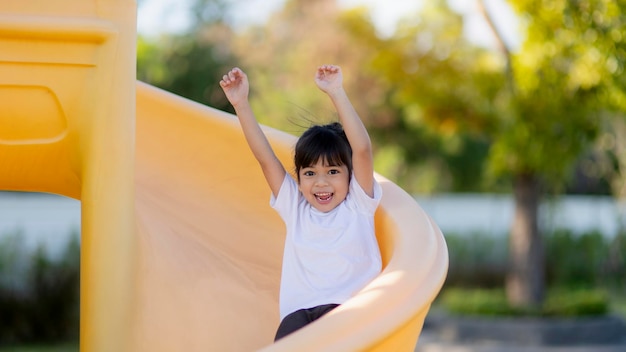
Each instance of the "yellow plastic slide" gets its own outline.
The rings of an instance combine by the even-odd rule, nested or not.
[[[281,220],[269,206],[269,189],[257,164],[247,146],[235,117],[189,101],[140,83],[137,92],[136,206],[139,228],[139,296],[136,303],[141,351],[205,350],[250,351],[270,345],[278,323],[278,292],[284,230]],[[392,183],[380,177],[385,194],[376,219],[377,231],[385,265],[384,272],[354,298],[309,327],[268,347],[266,351],[413,351],[430,304],[441,287],[447,268],[447,251],[440,232],[412,198]],[[291,152],[295,137],[267,128],[267,134],[286,165],[291,165]]]
[[[318,321],[272,345],[272,339],[278,323],[278,292],[284,233],[283,223],[269,206],[269,190],[233,116],[135,81],[135,2],[128,0],[24,0],[0,2],[0,190],[52,192],[81,200],[81,303],[80,348],[82,352],[139,351],[413,351],[427,313],[442,285],[447,271],[447,251],[441,231],[406,192],[378,175],[385,193],[376,216],[376,230],[384,261],[384,271],[353,298]],[[295,137],[265,127],[267,135],[285,165],[291,165],[291,152]]]

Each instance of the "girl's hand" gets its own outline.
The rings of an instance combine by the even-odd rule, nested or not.
[[[237,107],[237,105],[243,102],[247,101],[249,92],[249,83],[246,74],[239,68],[235,67],[225,75],[219,83],[223,90],[227,98],[233,107]]]
[[[328,94],[331,94],[336,91],[342,89],[343,79],[341,70],[339,66],[331,65],[323,65],[318,68],[315,77],[315,81],[319,89],[323,91]]]

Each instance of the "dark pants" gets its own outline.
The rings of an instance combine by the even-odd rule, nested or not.
[[[311,308],[298,310],[286,316],[281,322],[278,328],[274,341],[286,336],[291,333],[311,323],[338,306],[338,304],[328,304],[326,305],[322,305]]]

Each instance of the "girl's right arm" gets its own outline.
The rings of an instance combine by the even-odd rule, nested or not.
[[[286,172],[282,164],[276,156],[255,117],[248,100],[249,86],[247,76],[240,68],[234,68],[226,74],[220,82],[220,84],[227,98],[234,108],[239,120],[247,142],[250,148],[261,167],[267,182],[274,196],[277,196],[285,176]]]

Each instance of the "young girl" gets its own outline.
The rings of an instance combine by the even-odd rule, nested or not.
[[[270,203],[283,219],[287,230],[283,260],[280,293],[280,322],[275,341],[305,326],[346,301],[375,277],[381,271],[381,258],[374,231],[374,214],[382,195],[381,187],[374,178],[371,144],[368,133],[344,91],[342,72],[338,66],[324,65],[317,69],[315,79],[317,86],[330,97],[339,115],[340,123],[311,127],[297,141],[294,158],[296,180],[288,173],[277,158],[255,118],[248,101],[249,84],[246,74],[238,68],[234,68],[219,81],[229,101],[233,105],[250,148],[260,165],[272,193]]]

